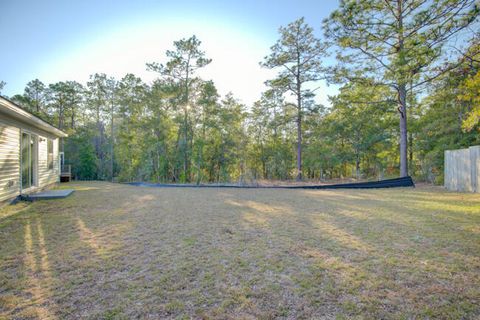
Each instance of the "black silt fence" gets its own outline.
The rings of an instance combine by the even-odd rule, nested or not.
[[[139,182],[127,183],[130,185],[137,186],[167,188],[222,188],[263,189],[340,189],[369,189],[384,188],[407,187],[416,187],[411,177],[406,177],[376,181],[354,183],[350,183],[326,185],[307,185],[285,186],[246,186],[222,184],[201,184],[197,185],[193,184],[163,184]]]

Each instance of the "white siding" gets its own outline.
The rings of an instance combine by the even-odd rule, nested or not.
[[[0,122],[0,202],[16,196],[20,191],[20,146],[19,142],[20,138],[20,129],[16,127]]]
[[[21,132],[25,131],[36,135],[38,143],[37,165],[36,188],[32,188],[28,190],[29,192],[43,188],[59,181],[59,138],[48,133],[0,114],[0,202],[13,198],[21,193],[20,156],[20,142]],[[48,169],[47,139],[53,139],[53,169]]]
[[[59,178],[58,165],[58,138],[53,141],[53,169],[48,169],[47,137],[41,137],[42,141],[39,140],[38,149],[38,182],[39,186],[43,186],[58,182]]]

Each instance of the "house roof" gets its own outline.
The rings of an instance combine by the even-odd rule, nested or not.
[[[26,123],[37,128],[55,135],[59,137],[67,137],[68,135],[64,132],[27,111],[22,108],[17,104],[9,100],[4,97],[0,96],[0,115],[5,114],[21,122]]]

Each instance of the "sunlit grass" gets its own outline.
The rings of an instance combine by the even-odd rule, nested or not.
[[[72,196],[60,200],[18,204],[0,209],[0,319],[55,319],[76,318],[99,319],[161,318],[239,318],[412,319],[476,319],[480,314],[480,195],[452,193],[434,187],[382,190],[269,190],[146,188],[97,182],[64,184],[60,187],[77,189]]]
[[[29,293],[31,294],[30,303],[26,304],[27,309],[23,311],[23,316],[27,315],[36,314],[39,319],[51,319],[55,318],[53,311],[50,289],[51,281],[50,269],[48,259],[48,255],[45,248],[45,243],[42,226],[37,221],[38,253],[34,246],[32,235],[32,229],[29,221],[26,222],[24,236],[25,244],[24,257],[24,261],[26,268],[26,283],[29,288]],[[37,255],[40,255],[40,263],[37,262]]]
[[[30,207],[30,203],[26,202],[17,202],[17,203],[0,207],[0,226],[2,225],[3,221],[12,216],[21,213]]]

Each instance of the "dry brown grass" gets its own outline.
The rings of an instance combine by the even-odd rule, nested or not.
[[[415,318],[472,319],[480,317],[480,195],[449,193],[439,188],[352,191],[342,190],[201,189],[147,188],[97,182],[71,184],[63,187],[73,187],[78,190],[69,198],[3,208],[0,213],[0,318],[47,319],[214,318],[271,319],[275,318],[356,319],[411,319]]]

